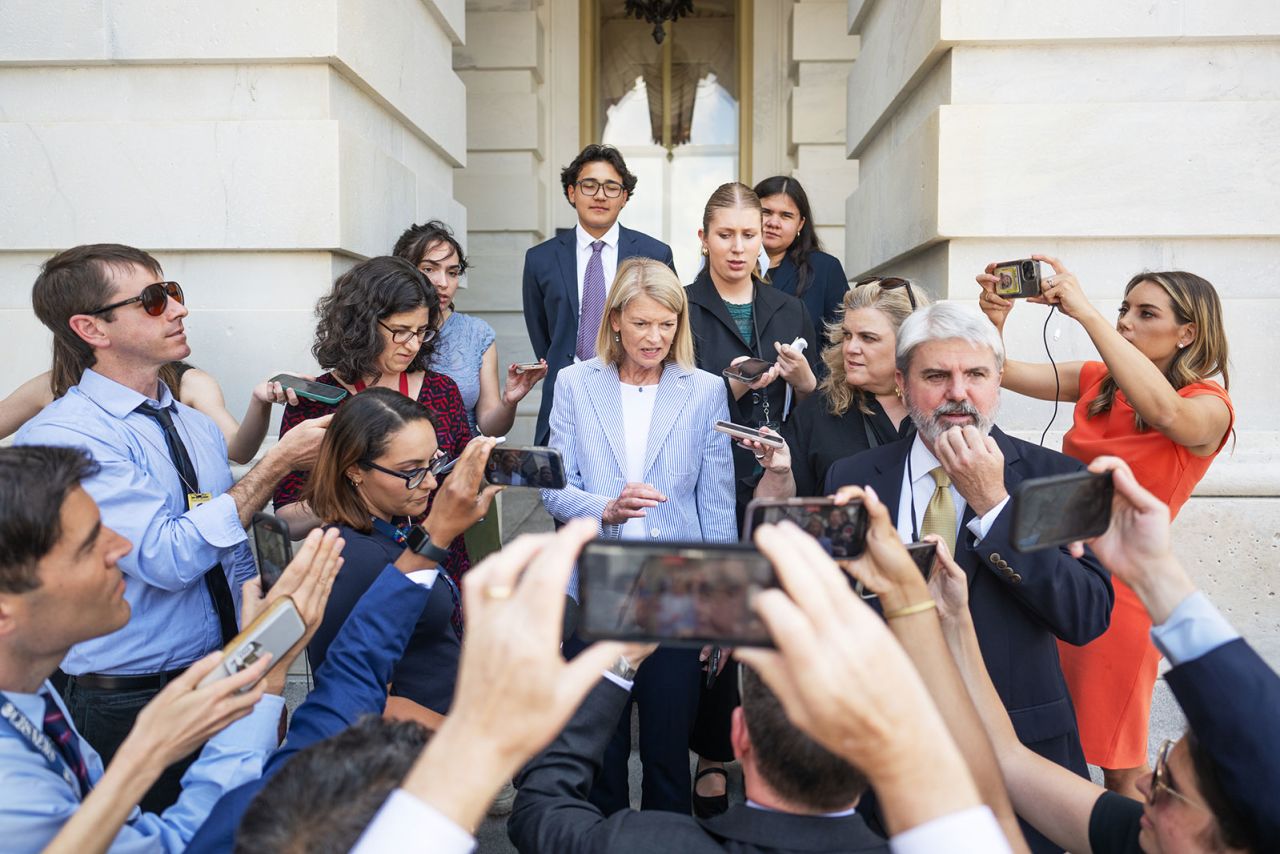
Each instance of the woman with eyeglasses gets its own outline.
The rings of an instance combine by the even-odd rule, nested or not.
[[[315,381],[354,396],[374,387],[388,388],[424,406],[432,414],[439,448],[450,458],[459,456],[472,436],[461,396],[453,380],[428,368],[440,319],[440,308],[436,291],[417,268],[402,258],[383,256],[363,261],[337,279],[331,291],[317,303],[318,324],[312,354],[325,371]],[[308,473],[296,471],[282,479],[273,496],[276,513],[288,523],[293,537],[300,537],[321,522],[302,496]],[[339,404],[305,398],[285,409],[281,425],[281,436],[301,421],[333,413]],[[445,567],[457,581],[470,565],[465,543],[460,536],[452,543]]]
[[[257,454],[269,426],[272,403],[297,403],[292,391],[268,380],[254,386],[243,420],[239,421],[227,410],[222,389],[215,378],[185,361],[174,361],[160,368],[160,378],[179,401],[210,417],[220,429],[226,439],[228,460],[245,465]],[[0,403],[0,439],[6,438],[80,381],[80,370],[60,347],[55,346],[51,370],[26,381]],[[136,297],[98,310],[93,314],[101,314],[139,304],[141,309],[154,316],[163,315],[169,299],[185,301],[180,283],[167,281],[151,284]]]
[[[495,441],[479,437],[459,459],[444,489],[438,492],[435,471],[447,458],[438,443],[435,421],[426,407],[393,389],[375,386],[342,402],[328,428],[303,496],[326,527],[338,526],[345,541],[342,566],[335,581],[321,625],[307,648],[312,668],[319,668],[331,643],[354,606],[387,564],[399,560],[407,548],[421,558],[422,568],[407,577],[432,591],[401,659],[391,675],[387,716],[416,720],[434,729],[448,711],[456,678],[462,635],[459,586],[437,562],[448,552],[434,544],[451,542],[484,514],[500,487],[490,486],[480,493],[483,469]],[[413,519],[424,519],[415,529]]]
[[[1229,439],[1235,414],[1228,392],[1228,346],[1221,303],[1213,284],[1191,272],[1140,272],[1127,282],[1116,320],[1110,320],[1094,307],[1075,276],[1056,258],[1036,255],[1031,258],[1048,263],[1054,272],[1043,280],[1041,295],[1028,301],[1051,305],[1083,326],[1102,359],[1055,365],[1006,360],[1001,386],[1036,399],[1066,401],[1074,405],[1073,425],[1063,438],[1063,452],[1087,464],[1102,453],[1122,457],[1145,487],[1168,505],[1174,518]],[[1137,780],[1146,773],[1149,718],[1160,656],[1149,637],[1150,623],[1131,588],[1114,579],[1115,602],[1108,630],[1083,648],[1059,643],[1061,663],[1075,706],[1086,760],[1102,768],[1107,788],[1133,797]],[[978,277],[981,308],[1001,333],[1015,302],[997,295],[999,282],[992,263]]]
[[[928,295],[905,279],[893,277],[868,277],[857,282],[843,297],[836,320],[825,329],[828,342],[821,352],[827,371],[816,394],[804,400],[782,430],[787,448],[777,451],[758,443],[748,443],[760,457],[765,473],[756,488],[755,497],[781,497],[825,495],[826,472],[835,461],[899,439],[900,429],[910,429],[908,414],[896,383],[896,341],[898,328],[911,312],[930,303]]]
[[[410,226],[397,240],[392,254],[413,263],[427,278],[435,289],[439,298],[441,317],[431,361],[432,369],[453,379],[459,388],[472,432],[490,436],[504,436],[513,426],[518,404],[546,374],[546,361],[541,359],[537,368],[526,370],[512,364],[507,367],[505,387],[499,384],[498,373],[499,364],[494,329],[482,319],[455,311],[453,301],[469,266],[461,246],[447,225],[436,219],[423,224]]]
[[[763,216],[763,245],[769,259],[769,278],[774,288],[803,300],[817,328],[821,328],[838,322],[837,311],[848,288],[848,281],[840,261],[824,251],[816,230],[807,194],[795,177],[773,176],[758,183],[753,189],[761,201]]]

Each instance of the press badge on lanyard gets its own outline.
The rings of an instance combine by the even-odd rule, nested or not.
[[[188,511],[192,510],[212,500],[212,493],[204,492],[196,493],[192,492],[186,494]]]

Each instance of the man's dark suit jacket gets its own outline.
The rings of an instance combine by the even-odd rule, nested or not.
[[[325,661],[315,674],[316,688],[293,715],[285,743],[269,758],[261,777],[225,793],[185,850],[191,854],[232,851],[241,820],[256,796],[290,759],[301,751],[348,728],[366,714],[382,715],[393,667],[399,661],[431,591],[407,579],[396,567],[387,565],[357,603],[328,650]]]
[[[1173,667],[1165,677],[1187,719],[1189,727],[1211,758],[1226,797],[1237,805],[1265,850],[1280,850],[1280,678],[1243,639],[1235,639],[1198,658]]]
[[[1063,548],[1020,554],[1011,547],[1012,501],[1001,512],[979,546],[965,526],[976,514],[967,506],[958,537],[956,559],[970,579],[969,603],[984,660],[1021,741],[1042,756],[1087,777],[1074,711],[1059,664],[1055,637],[1073,644],[1085,644],[1107,629],[1115,595],[1108,574],[1089,551],[1078,561]],[[907,458],[914,436],[835,462],[828,473],[827,494],[844,485],[872,486],[896,522]],[[1010,493],[1025,479],[1081,470],[1079,461],[1009,436],[994,428],[992,433],[1005,458],[1005,486]]]
[[[627,701],[627,691],[604,679],[590,693],[560,736],[516,778],[518,793],[508,825],[509,836],[519,851],[569,854],[613,854],[667,852],[674,854],[699,854],[703,852],[888,852],[887,842],[870,831],[859,814],[835,818],[811,817],[761,810],[738,804],[714,819],[700,820],[670,812],[622,810],[606,817],[586,799],[607,744]]]
[[[549,422],[556,376],[559,370],[573,363],[576,351],[580,307],[577,282],[576,229],[562,229],[552,238],[529,249],[526,254],[523,273],[523,307],[527,330],[536,358],[548,360],[548,371],[542,386],[542,399],[535,432],[535,444],[546,445],[549,437]],[[618,264],[631,257],[646,257],[659,261],[674,269],[673,255],[669,246],[645,234],[620,226],[617,253]],[[613,283],[606,282],[606,291]]]

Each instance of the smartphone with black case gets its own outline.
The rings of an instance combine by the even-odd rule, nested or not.
[[[279,578],[292,559],[291,537],[287,523],[283,520],[271,515],[259,512],[254,514],[251,527],[253,532],[255,549],[263,595],[270,590]]]
[[[348,392],[340,387],[311,381],[287,374],[282,373],[271,378],[271,382],[278,382],[285,388],[294,390],[297,396],[331,405],[339,402],[348,396]]]
[[[771,367],[773,363],[757,358],[749,358],[723,370],[722,375],[727,378],[749,384],[760,378]]]
[[[772,435],[763,433],[759,429],[736,424],[726,421],[717,420],[713,424],[713,429],[740,440],[751,440],[778,450],[784,446],[784,441],[776,433]]]
[[[1014,488],[1012,496],[1012,545],[1018,552],[1030,552],[1090,539],[1106,532],[1110,523],[1114,493],[1114,485],[1111,472],[1097,473],[1082,471],[1067,474],[1024,480]]]
[[[563,489],[567,485],[562,458],[559,452],[553,448],[541,446],[496,448],[492,451],[486,464],[485,477],[489,484],[549,489]]]
[[[856,500],[839,507],[831,497],[811,497],[783,499],[756,499],[750,502],[745,510],[744,540],[749,541],[753,530],[760,525],[790,520],[808,533],[835,559],[851,559],[860,556],[864,550],[868,522],[862,503]]]
[[[287,596],[282,596],[252,622],[224,648],[222,660],[217,667],[203,678],[197,687],[202,687],[246,669],[269,651],[276,662],[305,635],[306,626],[292,599]],[[240,693],[251,690],[251,685],[241,689]]]
[[[906,544],[905,548],[921,572],[927,582],[930,578],[935,564],[937,550],[937,544],[932,542],[923,541]]]
[[[1018,260],[998,263],[991,274],[1000,279],[995,288],[995,294],[1006,299],[1022,298],[1039,296],[1041,292],[1041,275],[1039,262],[1031,259]]]
[[[675,646],[701,647],[705,645],[773,647],[773,643],[762,621],[751,607],[755,596],[762,590],[778,586],[773,567],[765,557],[749,544],[659,543],[624,540],[598,540],[586,545],[578,562],[580,604],[579,635],[587,641],[611,639],[654,642]]]

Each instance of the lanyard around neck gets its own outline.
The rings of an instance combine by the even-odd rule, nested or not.
[[[409,397],[409,382],[407,372],[401,372],[399,379],[399,391],[404,397]],[[357,393],[365,391],[368,386],[363,381],[358,379],[352,384]]]
[[[914,479],[911,459],[913,454],[914,442],[912,446],[908,451],[907,464],[907,471],[909,491],[909,502],[911,514],[912,532],[912,543],[920,542],[920,537],[914,498]]]
[[[41,728],[37,727],[6,697],[0,708],[0,718],[6,723],[36,751],[40,754],[54,771],[59,773],[67,784],[75,789],[83,797],[87,794],[78,778]]]

